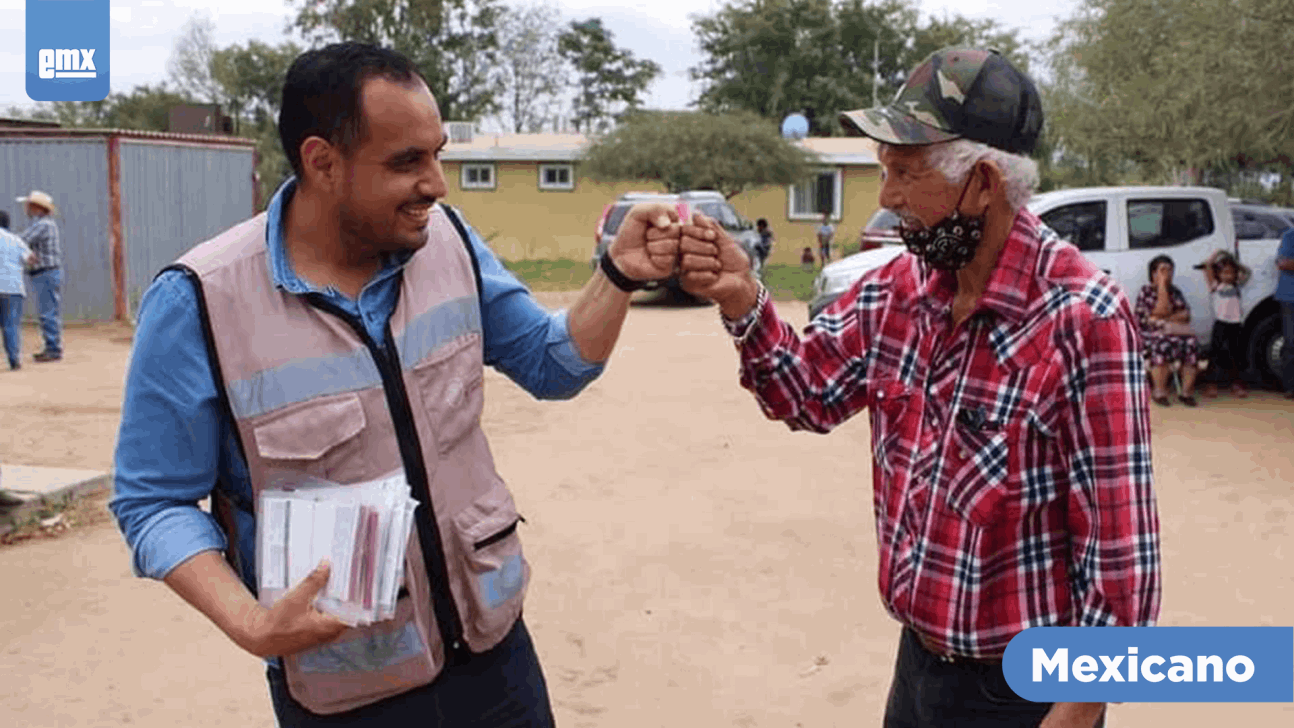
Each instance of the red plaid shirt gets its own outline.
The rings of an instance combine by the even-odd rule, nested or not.
[[[1138,329],[1127,299],[1114,282],[1026,210],[1020,212],[974,314],[959,326],[952,326],[951,307],[956,286],[953,274],[929,271],[909,253],[868,274],[810,324],[802,340],[767,302],[746,321],[728,326],[739,339],[743,386],[753,391],[767,417],[784,421],[793,429],[824,433],[865,408],[870,412],[873,458],[874,505],[879,545],[879,588],[888,612],[948,653],[981,658],[1001,657],[1011,637],[1030,626],[1152,626],[1160,606],[1160,542],[1152,479],[1148,395]]]

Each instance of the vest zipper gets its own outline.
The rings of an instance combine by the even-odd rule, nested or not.
[[[405,385],[389,322],[385,326],[386,346],[380,346],[369,336],[362,323],[317,293],[310,293],[305,296],[313,305],[336,316],[351,327],[370,351],[379,369],[388,406],[394,422],[399,447],[407,478],[415,496],[425,506],[426,518],[415,518],[427,572],[431,580],[432,607],[447,654],[447,662],[465,659],[470,653],[463,638],[463,629],[459,612],[449,588],[449,571],[436,515],[432,503],[426,468]]]

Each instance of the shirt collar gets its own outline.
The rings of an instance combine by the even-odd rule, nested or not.
[[[1040,220],[1028,210],[1022,208],[1017,214],[989,279],[977,305],[977,310],[984,309],[992,310],[1010,322],[1017,323],[1024,319],[1040,250],[1038,227]],[[956,289],[956,277],[954,272],[935,270],[923,265],[925,280],[922,286],[921,306],[929,314],[945,314],[951,307]]]
[[[297,179],[293,176],[287,179],[276,192],[266,210],[267,218],[266,239],[271,275],[276,287],[289,293],[302,294],[322,291],[298,276],[292,266],[286,251],[285,240],[286,212],[297,187]],[[411,250],[385,256],[383,264],[374,280],[386,277],[401,269],[413,255]]]

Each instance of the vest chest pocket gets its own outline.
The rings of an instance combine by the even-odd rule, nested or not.
[[[368,423],[359,396],[353,392],[341,395],[319,398],[295,405],[275,413],[253,427],[253,433],[257,453],[273,467],[305,473],[337,482],[346,481],[349,474],[345,471],[361,468],[361,434]]]
[[[478,427],[483,406],[483,370],[479,336],[468,336],[448,345],[445,353],[436,355],[429,361],[419,364],[413,371],[413,379],[435,435],[439,452],[443,455]]]

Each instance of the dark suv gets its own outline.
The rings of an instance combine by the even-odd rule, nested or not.
[[[645,202],[661,202],[673,205],[685,201],[693,212],[699,212],[716,220],[736,241],[744,249],[758,275],[760,262],[756,251],[761,238],[751,222],[741,217],[721,193],[713,191],[686,191],[678,194],[655,193],[626,193],[607,206],[599,220],[595,234],[595,247],[590,263],[594,271],[598,268],[602,256],[613,240],[632,205]],[[681,292],[677,278],[650,283],[648,289],[664,287],[676,292]]]

